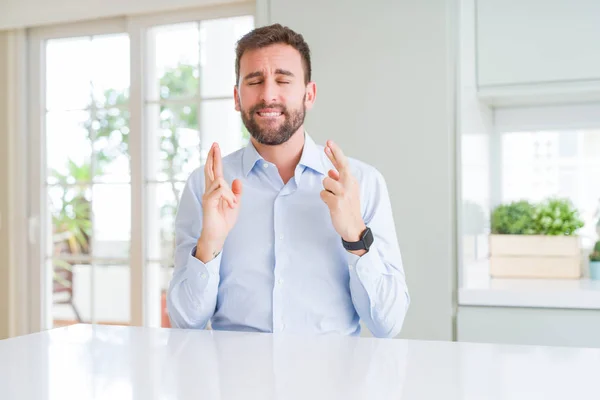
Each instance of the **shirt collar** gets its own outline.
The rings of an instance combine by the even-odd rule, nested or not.
[[[263,159],[258,152],[254,146],[250,139],[247,145],[244,150],[242,158],[243,175],[247,177],[250,172],[258,161]]]
[[[323,149],[315,143],[313,139],[305,131],[305,142],[301,158],[299,162],[300,165],[310,168],[324,175],[326,174],[327,169],[323,159],[325,156]]]
[[[299,165],[310,168],[324,175],[326,174],[327,168],[323,159],[325,156],[322,150],[305,131],[305,142]],[[258,161],[263,160],[263,157],[259,154],[251,140],[250,140],[244,150],[242,158],[242,164],[244,176],[248,176],[248,175]]]

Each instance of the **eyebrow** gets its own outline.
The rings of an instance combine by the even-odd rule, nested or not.
[[[262,71],[257,71],[247,74],[244,78],[244,80],[246,80],[258,77],[263,77],[264,75]],[[295,75],[290,71],[282,69],[276,69],[275,72],[276,75],[283,75],[291,77],[295,77]]]

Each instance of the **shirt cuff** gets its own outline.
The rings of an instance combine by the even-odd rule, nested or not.
[[[347,257],[348,265],[351,272],[355,272],[361,280],[369,277],[370,276],[385,274],[387,271],[385,266],[380,257],[375,245],[372,245],[369,250],[361,256],[348,252]]]
[[[219,276],[220,267],[222,255],[222,251],[213,259],[206,263],[203,262],[195,257],[197,247],[195,246],[189,254],[186,274],[188,279],[191,279],[196,282],[200,281],[206,283],[211,278],[215,278]]]

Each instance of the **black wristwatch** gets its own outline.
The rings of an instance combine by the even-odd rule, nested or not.
[[[350,251],[363,250],[368,251],[373,242],[373,237],[371,229],[368,227],[361,233],[359,241],[353,242],[347,242],[342,237],[342,243],[345,249]]]

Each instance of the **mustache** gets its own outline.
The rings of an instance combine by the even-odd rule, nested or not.
[[[255,114],[258,110],[266,108],[270,108],[279,110],[281,112],[285,115],[287,115],[288,114],[287,109],[283,104],[276,103],[268,104],[264,102],[258,104],[251,108],[250,113],[251,115]]]

